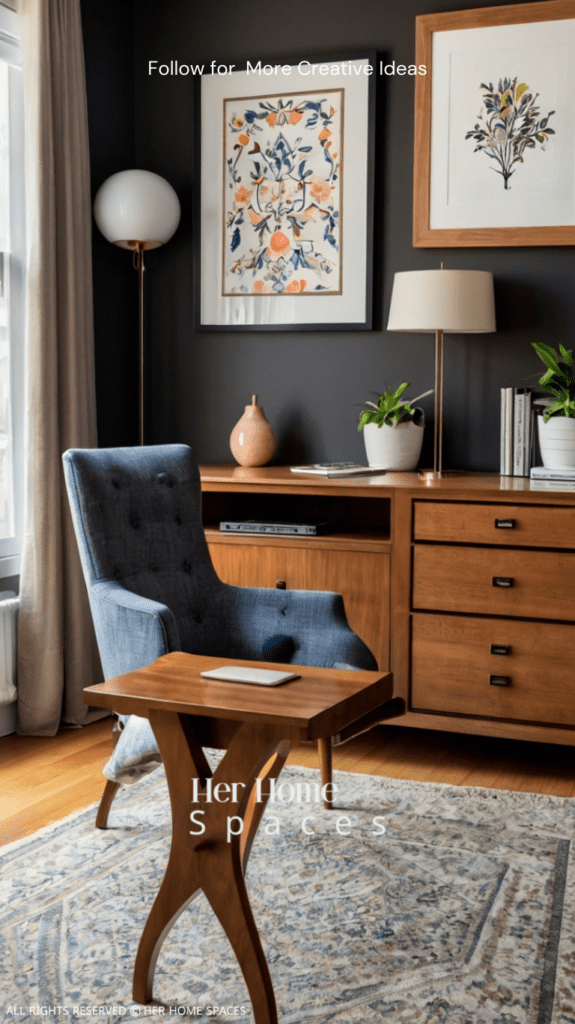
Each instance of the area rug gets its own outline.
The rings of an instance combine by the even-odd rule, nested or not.
[[[333,773],[339,792],[332,811],[310,802],[270,805],[252,852],[247,877],[248,890],[272,976],[281,1024],[327,1021],[346,1024],[575,1024],[575,871],[571,846],[575,833],[575,801],[537,795],[411,783],[349,773]],[[8,1021],[57,1017],[157,1017],[166,1020],[184,1017],[254,1022],[246,987],[224,934],[202,894],[180,918],[161,949],[155,976],[156,1007],[139,1008],[131,999],[131,979],[137,944],[166,862],[169,846],[169,807],[164,776],[158,771],[134,787],[125,787],[114,803],[107,832],[94,830],[94,806],[1,851],[0,1008]],[[292,768],[281,774],[285,798],[310,795],[295,785],[318,781],[317,771]]]

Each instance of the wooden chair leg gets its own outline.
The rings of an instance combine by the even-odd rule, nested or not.
[[[332,782],[332,745],[331,736],[326,739],[318,739],[318,748],[320,764],[320,768],[322,787]],[[332,806],[331,800],[324,800],[324,807],[329,810]]]
[[[101,829],[107,829],[108,816],[112,803],[117,792],[120,787],[121,783],[119,783],[108,780],[103,793],[98,810],[96,818],[95,827]]]

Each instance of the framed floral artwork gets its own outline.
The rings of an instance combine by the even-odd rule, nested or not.
[[[278,64],[249,63],[240,70],[223,65],[201,79],[200,215],[199,276],[197,283],[198,328],[209,330],[343,330],[371,329],[374,103],[376,63],[374,53],[354,57]]]
[[[575,106],[570,100],[575,88],[575,0],[548,0],[541,2],[420,16],[416,20],[416,62],[425,64],[429,74],[416,78],[413,245],[418,247],[572,245],[575,241]]]

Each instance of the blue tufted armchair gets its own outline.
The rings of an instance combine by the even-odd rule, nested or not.
[[[230,658],[262,660],[271,646],[272,660],[314,666],[377,669],[376,661],[367,647],[347,624],[341,595],[331,593],[234,587],[221,582],[212,565],[202,525],[200,480],[197,462],[190,448],[181,444],[133,448],[70,450],[63,455],[65,477],[105,678],[110,678],[141,668],[167,652],[178,651]],[[129,716],[103,774],[108,778],[96,825],[106,827],[108,809],[120,783],[132,783],[158,766],[161,760],[148,720]],[[329,781],[330,752],[321,749],[324,781]]]

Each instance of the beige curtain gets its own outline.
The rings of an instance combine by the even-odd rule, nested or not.
[[[28,246],[26,316],[26,486],[19,622],[18,693],[18,732],[29,735],[54,735],[61,721],[80,725],[89,719],[81,688],[100,679],[90,615],[63,484],[61,454],[69,447],[96,447],[91,262],[91,214],[86,94],[79,0],[16,0],[22,31],[25,117],[27,232]]]

